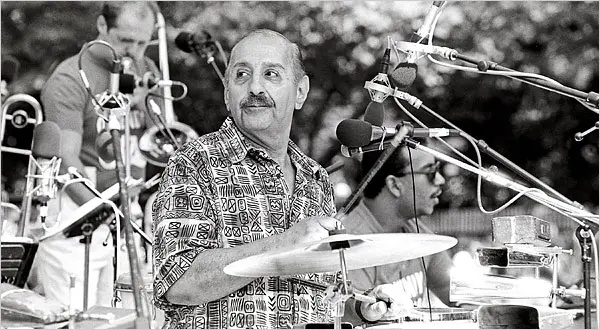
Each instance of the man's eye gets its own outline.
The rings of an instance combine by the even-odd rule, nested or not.
[[[279,76],[278,72],[277,72],[274,70],[268,70],[265,72],[265,76],[270,77],[272,78],[277,77]]]
[[[236,78],[242,78],[247,76],[249,74],[246,72],[242,71],[238,71],[236,74]]]

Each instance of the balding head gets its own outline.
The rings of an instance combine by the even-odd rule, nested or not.
[[[294,83],[298,83],[305,74],[305,71],[301,53],[299,47],[280,33],[272,30],[264,29],[260,29],[251,32],[242,38],[231,50],[231,63],[235,59],[236,51],[241,44],[248,42],[260,42],[261,39],[276,39],[281,41],[287,48],[287,57],[293,71]],[[226,71],[225,80],[226,86],[230,76],[229,66]]]

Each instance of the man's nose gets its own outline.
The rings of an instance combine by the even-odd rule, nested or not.
[[[250,81],[249,89],[249,93],[256,95],[266,92],[262,81],[258,75],[254,75]]]
[[[435,176],[434,180],[434,184],[440,186],[444,185],[446,181],[443,175],[438,171]]]

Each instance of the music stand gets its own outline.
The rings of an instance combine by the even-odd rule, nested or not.
[[[1,283],[8,283],[23,288],[26,282],[30,272],[36,252],[38,248],[38,244],[31,239],[26,237],[12,237],[8,238],[3,238],[1,244],[1,265]]]

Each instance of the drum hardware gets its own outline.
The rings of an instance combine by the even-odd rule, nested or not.
[[[332,272],[341,271],[342,280],[335,285],[326,287],[327,296],[334,318],[334,329],[341,329],[341,319],[344,313],[344,303],[349,297],[370,303],[376,303],[375,298],[363,295],[362,292],[355,292],[347,278],[348,270],[370,267],[412,259],[443,251],[455,245],[458,241],[452,237],[428,234],[386,234],[351,235],[347,234],[335,234],[319,241],[307,243],[267,252],[239,260],[228,265],[223,269],[228,275],[247,277],[286,276],[298,274]],[[289,281],[305,284],[302,280],[293,278]],[[402,241],[402,245],[397,244]]]
[[[584,325],[586,329],[591,329],[591,308],[592,310],[591,301],[591,267],[593,253],[592,250],[594,244],[593,240],[595,239],[594,235],[589,225],[583,224],[576,229],[575,235],[580,244],[581,250],[581,258],[583,266],[583,280],[582,284],[585,291],[584,304],[584,309],[585,313],[584,318]],[[595,252],[596,272],[597,276],[599,257],[597,248]],[[596,285],[596,304],[598,305],[600,298],[598,295],[600,290]],[[600,322],[600,316],[596,310],[597,321]],[[596,278],[596,283],[598,286],[598,278]]]
[[[22,149],[5,146],[3,145],[6,128],[6,121],[10,121],[13,126],[20,129],[29,124],[38,125],[43,121],[43,114],[41,104],[33,97],[26,94],[16,94],[9,97],[3,101],[0,128],[0,151],[29,156],[28,170],[32,170],[35,166],[34,160],[30,157],[31,153],[31,147],[28,149]],[[30,220],[31,212],[32,194],[26,194],[22,200],[20,208],[13,204],[0,201],[1,206],[13,209],[19,209],[21,214],[17,230],[16,236],[24,236],[26,222]],[[10,107],[21,102],[27,103],[34,111],[34,117],[30,117],[27,111],[22,109],[16,109]],[[32,191],[34,183],[33,178],[27,177],[25,192]],[[0,157],[0,174],[2,171],[2,157]]]
[[[131,273],[124,273],[119,276],[115,285],[112,307],[130,309],[134,307],[133,290],[131,283]],[[160,328],[163,324],[165,319],[163,311],[155,307],[152,302],[153,292],[153,281],[152,274],[146,274],[143,276],[144,284],[144,290],[141,292],[145,302],[145,306],[149,311],[152,320],[151,328]]]

